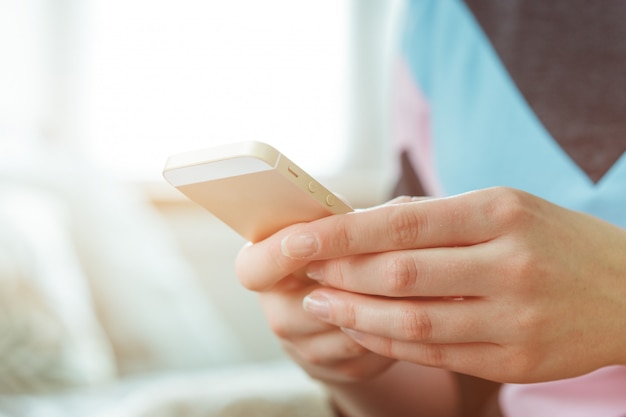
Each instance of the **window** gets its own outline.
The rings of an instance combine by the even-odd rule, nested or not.
[[[276,146],[311,172],[329,172],[339,166],[345,157],[347,141],[349,1],[240,0],[236,1],[198,0],[165,1],[141,0],[93,0],[89,13],[87,63],[86,133],[85,150],[104,166],[124,176],[142,180],[158,179],[167,155],[230,141],[253,139],[266,141]]]
[[[50,3],[41,0],[0,1],[0,54],[5,65],[0,66],[0,145],[4,161],[14,161],[16,153],[28,156],[42,141],[75,148],[124,181],[163,183],[160,173],[168,155],[228,141],[254,139],[270,142],[315,176],[355,178],[372,189],[377,178],[363,179],[363,171],[380,170],[385,117],[383,52],[386,22],[400,0],[332,0],[310,1],[272,0],[182,0],[175,2],[160,0],[74,0]]]

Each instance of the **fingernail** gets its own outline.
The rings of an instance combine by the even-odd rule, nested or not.
[[[343,327],[340,327],[341,332],[342,331],[355,341],[358,341],[363,339],[363,333],[355,330]]]
[[[329,300],[325,297],[321,295],[317,294],[311,294],[306,296],[303,300],[303,306],[304,310],[308,312],[313,314],[319,318],[324,320],[328,320],[330,316],[330,305]]]
[[[306,273],[307,277],[313,280],[320,282],[323,280],[323,274],[321,266],[315,263],[311,263],[306,270]]]
[[[317,237],[312,233],[299,234],[289,235],[284,238],[281,243],[281,248],[284,255],[293,258],[297,259],[310,257],[317,252],[318,246]]]

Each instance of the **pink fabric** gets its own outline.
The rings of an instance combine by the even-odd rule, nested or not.
[[[561,381],[524,385],[505,385],[500,394],[500,404],[505,417],[534,417],[538,416],[561,417],[626,417],[626,366],[613,366],[598,370],[585,376]]]
[[[444,194],[436,175],[432,146],[430,123],[430,113],[427,100],[415,82],[405,61],[399,59],[395,68],[393,94],[393,137],[398,153],[406,151],[413,166],[426,192],[431,196],[443,196]]]

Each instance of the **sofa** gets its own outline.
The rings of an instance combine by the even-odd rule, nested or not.
[[[0,169],[0,417],[91,417],[332,416],[333,412],[323,388],[280,355],[265,361],[255,360],[233,327],[207,292],[203,279],[179,247],[162,215],[140,194],[106,175],[76,153],[48,146],[19,160],[4,160]]]

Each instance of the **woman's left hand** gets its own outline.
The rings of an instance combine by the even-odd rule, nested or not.
[[[359,344],[376,353],[392,358],[451,370],[501,382],[536,382],[577,376],[610,364],[626,364],[626,231],[596,218],[559,207],[532,195],[508,188],[493,188],[447,198],[388,205],[296,226],[281,242],[283,253],[292,262],[307,262],[307,275],[323,285],[305,297],[305,309],[322,320],[340,327]]]

